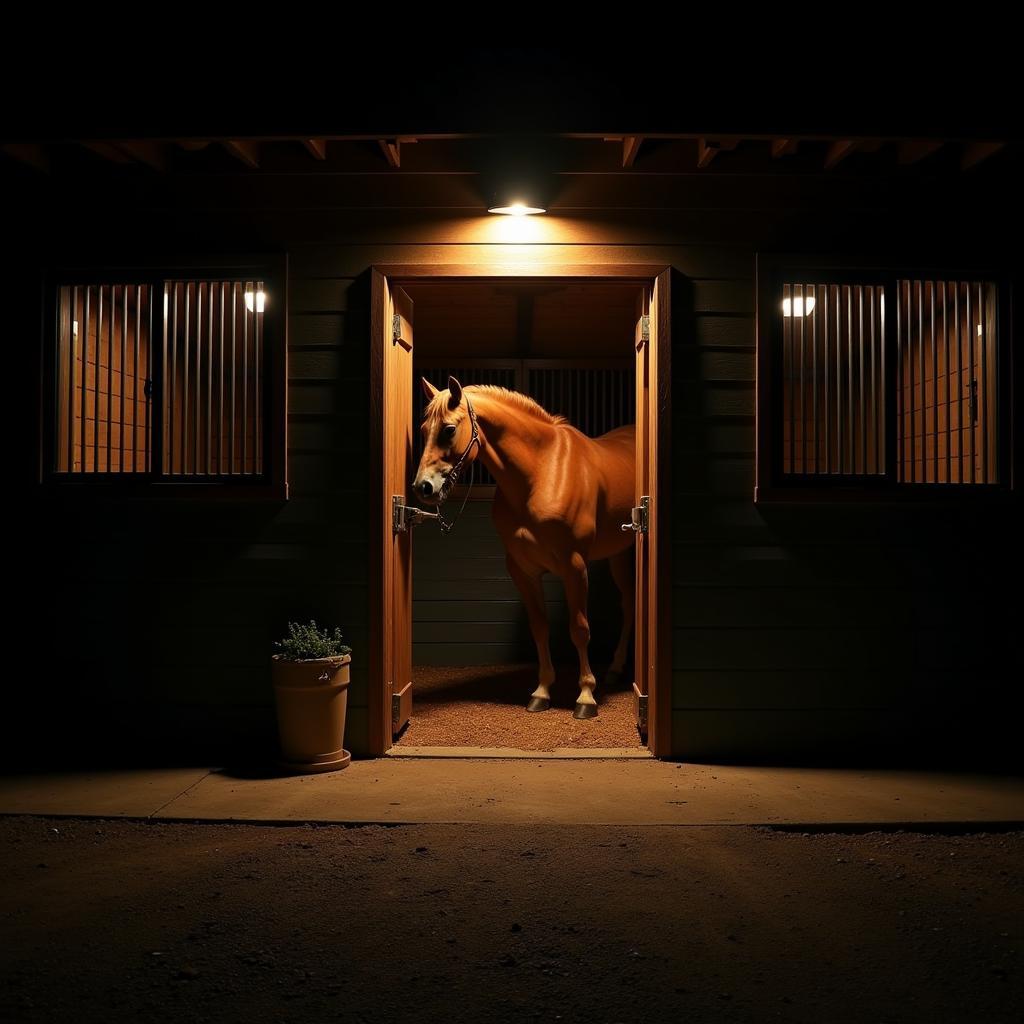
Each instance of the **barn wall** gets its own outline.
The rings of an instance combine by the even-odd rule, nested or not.
[[[42,330],[37,268],[64,256],[122,261],[152,249],[288,249],[290,273],[288,428],[290,500],[286,503],[95,502],[38,493],[31,452],[23,465],[27,502],[16,512],[34,564],[23,580],[33,610],[23,635],[57,665],[48,680],[17,687],[31,727],[18,741],[29,750],[85,750],[87,755],[226,759],[262,748],[274,736],[267,647],[289,617],[340,624],[355,650],[347,743],[358,754],[367,748],[368,536],[368,268],[376,262],[664,262],[678,272],[673,299],[673,744],[676,755],[693,759],[931,756],[993,747],[1021,667],[1011,604],[1003,596],[1015,583],[1013,509],[861,506],[754,507],[754,272],[756,251],[871,246],[881,259],[895,246],[972,236],[971,257],[985,244],[983,218],[955,213],[935,223],[933,190],[822,178],[754,182],[701,179],[631,183],[602,199],[603,183],[567,182],[569,215],[549,218],[539,243],[528,248],[503,243],[471,210],[464,186],[354,175],[347,181],[237,172],[152,183],[140,175],[126,184],[39,182],[28,168],[4,169],[28,213],[10,228],[20,259],[6,270],[12,294],[26,296],[11,316],[26,379],[34,380]],[[994,225],[988,251],[1003,259]]]

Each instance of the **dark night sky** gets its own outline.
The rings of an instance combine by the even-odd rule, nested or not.
[[[59,39],[38,63],[25,51],[1,73],[20,102],[8,105],[1,130],[6,140],[89,136],[231,135],[388,133],[597,131],[602,132],[827,133],[1020,137],[1020,123],[1011,86],[1017,62],[1001,58],[988,39],[982,49],[972,43],[968,29],[897,38],[876,27],[862,37],[859,50],[850,47],[850,29],[806,24],[804,31],[758,47],[725,33],[686,32],[678,24],[660,45],[642,39],[559,47],[453,46],[386,38],[371,47],[343,37],[329,47],[311,25],[295,44],[269,30],[252,36],[239,29],[229,53],[194,36],[146,49],[144,59],[102,40]]]

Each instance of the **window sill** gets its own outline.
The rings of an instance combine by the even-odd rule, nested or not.
[[[38,493],[44,500],[57,501],[65,500],[80,501],[124,500],[135,501],[238,502],[242,501],[253,502],[281,503],[288,500],[288,484],[243,484],[235,485],[219,483],[142,481],[138,482],[96,483],[88,481],[50,480],[39,484]]]
[[[884,489],[832,485],[819,488],[804,487],[754,487],[754,505],[791,505],[795,504],[816,505],[874,504],[879,505],[926,504],[939,505],[988,505],[1012,502],[1015,496],[1011,488],[1001,485],[906,485]]]

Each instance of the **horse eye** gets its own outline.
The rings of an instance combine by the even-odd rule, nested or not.
[[[453,439],[456,432],[456,427],[453,425],[446,425],[441,432],[442,439],[446,441]]]

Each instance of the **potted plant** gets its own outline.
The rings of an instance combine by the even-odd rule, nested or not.
[[[287,770],[298,773],[326,772],[346,768],[352,756],[343,747],[352,648],[343,644],[340,630],[319,629],[313,620],[308,625],[289,622],[288,635],[275,645],[280,651],[272,656],[272,671],[282,758],[278,763]]]

